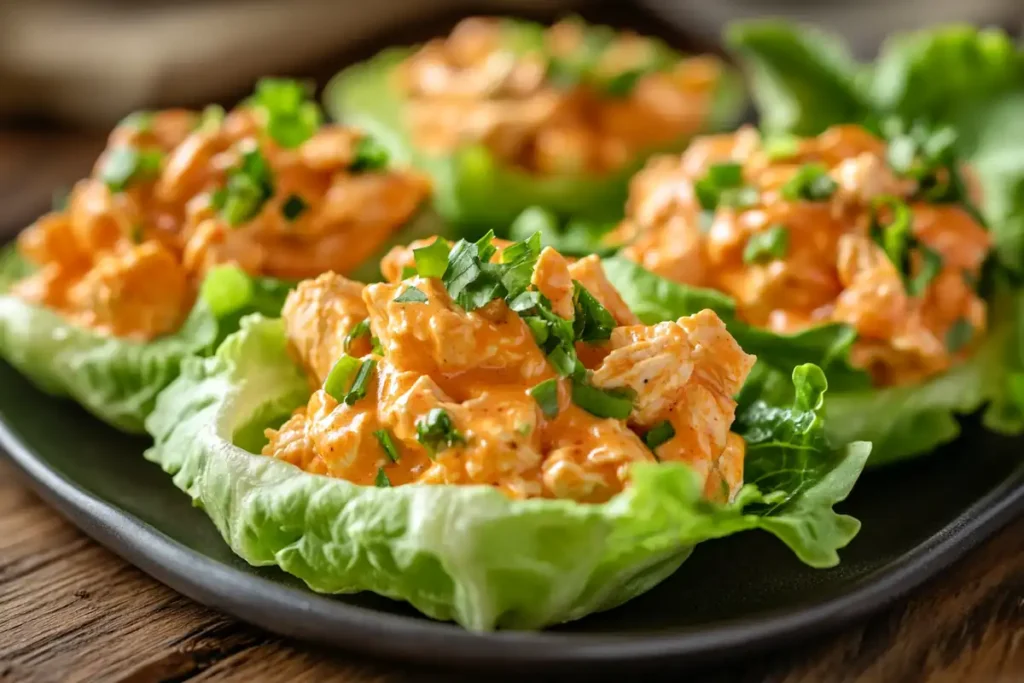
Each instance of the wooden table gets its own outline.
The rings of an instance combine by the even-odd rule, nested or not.
[[[110,681],[138,683],[161,681],[342,681],[346,683],[416,683],[460,680],[442,673],[410,672],[392,664],[362,662],[352,655],[330,653],[274,637],[196,604],[153,580],[82,535],[13,479],[12,467],[0,459],[0,681],[27,683],[38,681]],[[822,640],[685,679],[718,683],[774,683],[866,681],[881,683],[1014,683],[1024,681],[1024,522],[1022,518],[903,602],[842,633],[826,636]],[[102,136],[0,133],[0,202],[4,219],[0,234],[28,221],[46,205],[51,189],[85,174],[102,145]]]

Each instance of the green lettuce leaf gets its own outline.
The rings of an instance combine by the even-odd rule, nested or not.
[[[728,45],[750,76],[752,93],[766,131],[815,135],[834,124],[857,123],[877,128],[882,121],[898,121],[905,130],[916,124],[928,127],[952,126],[957,133],[956,156],[977,172],[983,191],[981,210],[991,229],[1001,265],[1024,276],[1024,98],[1024,52],[1003,31],[953,24],[893,36],[885,43],[873,65],[861,65],[849,58],[842,39],[801,25],[775,21],[753,21],[733,24],[727,32]]]
[[[635,466],[631,488],[602,505],[586,505],[564,500],[510,500],[492,487],[407,485],[393,488],[362,487],[343,480],[310,474],[282,461],[259,455],[263,428],[278,424],[309,395],[306,379],[287,354],[283,322],[255,316],[243,319],[241,330],[227,339],[213,357],[186,359],[180,376],[162,393],[146,426],[156,442],[146,455],[174,476],[174,482],[206,511],[230,547],[253,566],[276,565],[324,594],[369,591],[407,602],[432,618],[456,621],[469,629],[538,628],[613,607],[652,588],[675,570],[698,542],[750,529],[763,529],[778,536],[811,566],[833,566],[860,523],[831,509],[847,496],[871,449],[865,442],[832,449],[823,438],[820,417],[824,377],[819,369],[807,366],[794,373],[796,403],[786,411],[751,402],[741,421],[753,447],[748,463],[759,484],[746,485],[731,504],[712,504],[702,499],[697,475],[681,464]]]
[[[985,341],[968,362],[922,384],[880,389],[871,387],[869,375],[851,365],[848,355],[856,333],[846,325],[825,325],[792,335],[778,335],[737,321],[733,301],[722,293],[673,283],[619,257],[604,260],[606,274],[628,303],[647,324],[692,314],[704,306],[716,310],[742,347],[759,358],[741,393],[741,404],[756,396],[776,403],[793,400],[793,389],[788,377],[796,366],[809,362],[824,368],[832,387],[826,402],[828,439],[837,444],[864,440],[873,443],[871,467],[923,454],[956,438],[961,430],[956,416],[968,414],[987,406],[984,420],[987,427],[1004,434],[1018,434],[1024,430],[1024,294],[1014,290],[1004,278],[999,282],[990,311],[990,328]]]
[[[192,354],[209,354],[236,327],[242,315],[254,312],[278,314],[290,285],[269,279],[255,279],[230,266],[211,271],[190,314],[176,333],[145,343],[107,337],[70,324],[54,312],[3,293],[14,281],[28,273],[28,267],[11,247],[0,262],[0,356],[27,377],[43,392],[75,400],[91,413],[120,430],[135,433],[144,432],[144,419],[153,408],[157,394],[177,376],[181,359]]]
[[[395,69],[415,48],[392,48],[363,63],[347,68],[333,78],[324,93],[325,108],[334,118],[362,128],[375,137],[399,163],[413,164],[430,175],[434,184],[434,205],[443,218],[457,227],[466,235],[479,237],[489,228],[502,235],[520,212],[531,206],[544,207],[564,218],[615,220],[620,217],[627,197],[627,181],[643,164],[650,153],[682,149],[686,140],[641,155],[626,167],[607,175],[577,174],[543,177],[537,177],[521,170],[503,166],[483,145],[469,145],[451,154],[431,154],[418,150],[413,146],[405,120],[406,102],[395,84]],[[728,71],[724,76],[706,126],[710,130],[723,128],[735,122],[741,112],[744,99],[739,79]],[[538,25],[527,22],[509,22],[509,44],[536,45]]]

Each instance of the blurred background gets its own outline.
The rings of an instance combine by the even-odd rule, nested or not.
[[[845,36],[859,57],[869,58],[888,32],[953,21],[1000,27],[1019,35],[1024,24],[1024,2],[1017,0],[861,0],[854,2],[815,0],[501,0],[133,0],[0,0],[0,208],[0,236],[8,236],[46,208],[52,191],[87,173],[110,128],[132,110],[170,106],[200,106],[212,102],[228,105],[248,93],[256,79],[264,75],[311,76],[320,86],[338,69],[391,43],[411,43],[447,30],[462,16],[479,13],[509,13],[549,20],[570,11],[598,21],[660,35],[684,50],[714,49],[722,26],[737,17],[780,16],[814,23]]]

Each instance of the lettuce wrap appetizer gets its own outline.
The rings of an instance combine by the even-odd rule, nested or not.
[[[246,311],[278,315],[289,283],[327,271],[376,273],[373,255],[425,228],[414,219],[428,193],[428,183],[416,173],[388,170],[386,152],[359,131],[339,126],[321,126],[319,109],[299,82],[266,80],[249,101],[230,113],[214,107],[201,113],[178,110],[133,114],[114,130],[90,177],[77,183],[65,202],[24,231],[4,263],[0,301],[0,354],[47,392],[69,396],[117,428],[140,433],[156,394],[176,375],[181,358],[192,353],[211,353]]]
[[[460,22],[450,34],[417,47],[392,49],[340,73],[326,89],[325,105],[334,118],[363,127],[378,138],[397,159],[410,162],[430,174],[434,183],[434,201],[440,215],[476,238],[488,227],[503,233],[520,210],[537,205],[565,216],[619,219],[628,179],[652,152],[680,148],[697,132],[727,127],[738,118],[743,102],[738,80],[716,57],[684,57],[656,39],[567,19],[548,27],[526,21],[492,18],[471,18]]]
[[[818,136],[770,138],[747,126],[732,134],[699,138],[682,156],[655,158],[633,180],[628,215],[608,240],[626,245],[607,267],[613,283],[646,322],[675,318],[701,306],[718,310],[743,348],[758,355],[759,365],[748,382],[755,393],[788,392],[788,378],[794,366],[811,361],[823,367],[832,386],[827,402],[829,434],[839,442],[864,439],[873,442],[872,465],[926,452],[960,433],[956,416],[990,404],[985,424],[1001,431],[1018,431],[1022,425],[1007,376],[1020,368],[1020,299],[992,265],[993,238],[970,201],[971,185],[951,151],[952,137],[919,139],[910,135],[887,140],[856,124],[830,127]]]
[[[369,591],[408,602],[427,615],[475,629],[538,628],[610,608],[648,590],[673,572],[699,542],[758,527],[776,535],[810,566],[829,567],[858,530],[860,523],[831,509],[849,493],[871,450],[866,442],[833,447],[825,437],[821,413],[826,378],[813,364],[793,371],[794,402],[781,408],[748,396],[737,414],[734,398],[753,363],[711,310],[650,326],[640,323],[607,281],[596,256],[571,263],[535,238],[516,243],[492,241],[489,235],[477,242],[424,241],[392,252],[382,265],[388,282],[364,285],[332,273],[301,283],[289,296],[280,321],[248,316],[211,359],[189,359],[146,423],[156,442],[149,453],[209,515],[233,550],[253,565],[276,565],[323,593]]]

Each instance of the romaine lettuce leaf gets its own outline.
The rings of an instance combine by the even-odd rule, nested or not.
[[[750,529],[765,529],[786,542],[802,560],[815,567],[832,566],[859,528],[857,520],[832,512],[832,506],[846,497],[870,452],[870,444],[856,443],[832,449],[823,438],[820,417],[824,377],[819,369],[805,366],[794,373],[796,402],[785,411],[751,401],[739,422],[752,444],[748,465],[758,482],[744,487],[732,503],[719,505],[702,500],[696,475],[682,464],[635,466],[629,489],[601,506],[542,499],[513,501],[491,487],[409,485],[392,488],[361,487],[344,480],[310,474],[280,460],[255,454],[264,442],[262,428],[278,424],[309,395],[306,379],[287,354],[283,322],[252,316],[209,358],[187,358],[180,376],[160,396],[146,426],[156,442],[146,455],[174,476],[174,482],[204,508],[231,548],[252,565],[275,565],[305,581],[315,591],[329,593],[368,591],[408,602],[432,618],[456,621],[469,629],[538,628],[616,606],[652,588],[678,567],[698,542]]]
[[[2,293],[16,280],[28,273],[28,267],[11,247],[0,262],[0,356],[25,375],[42,390],[53,395],[72,398],[96,416],[124,432],[142,433],[144,417],[152,410],[157,395],[178,373],[180,361],[190,354],[208,354],[236,327],[242,315],[253,312],[278,314],[290,285],[269,279],[255,279],[232,267],[222,267],[211,272],[202,286],[200,296],[181,328],[176,333],[145,343],[107,337],[70,324],[54,312]]]
[[[969,361],[920,385],[874,389],[867,374],[851,366],[848,355],[856,334],[849,326],[830,324],[787,336],[751,327],[736,319],[734,302],[724,294],[673,283],[619,257],[604,260],[606,274],[628,303],[646,323],[677,319],[705,305],[716,310],[742,347],[759,358],[741,393],[741,404],[754,397],[777,403],[793,400],[792,386],[788,378],[796,365],[813,362],[824,369],[832,387],[826,400],[827,434],[835,444],[861,440],[873,443],[870,467],[925,453],[959,436],[960,428],[956,416],[974,412],[987,405],[985,425],[998,432],[1012,434],[1024,432],[1024,329],[1024,297],[1003,279],[998,283],[990,310],[990,327],[986,340]]]

